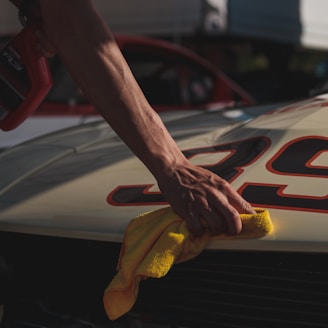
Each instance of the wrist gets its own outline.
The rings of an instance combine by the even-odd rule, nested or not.
[[[150,165],[149,169],[155,178],[158,184],[162,184],[176,175],[176,174],[180,169],[189,165],[189,161],[187,159],[178,148],[176,152],[169,152],[165,154],[161,153],[160,155],[156,156],[156,160]]]

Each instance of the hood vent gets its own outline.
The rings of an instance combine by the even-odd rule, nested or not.
[[[230,252],[209,252],[201,254],[198,258],[190,262],[175,265],[172,271],[165,277],[159,280],[153,279],[142,282],[137,303],[134,310],[156,320],[161,320],[169,324],[175,323],[187,327],[258,328],[269,327],[297,327],[326,328],[328,324],[328,269],[324,268],[328,258],[326,254],[305,254]]]
[[[0,233],[0,249],[4,250],[6,261],[15,269],[14,280],[6,289],[11,295],[5,303],[5,316],[7,325],[0,328],[71,327],[68,322],[75,327],[84,328],[86,321],[94,327],[161,328],[296,328],[328,328],[328,253],[301,253],[238,251],[205,251],[192,261],[174,265],[166,276],[160,279],[148,279],[141,282],[137,301],[133,309],[126,315],[111,323],[103,310],[102,297],[104,290],[115,273],[120,247],[119,243],[112,243],[7,233]],[[58,324],[54,325],[54,314],[58,320]],[[34,301],[25,302],[26,298]]]

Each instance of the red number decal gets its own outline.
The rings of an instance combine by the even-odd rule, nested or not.
[[[328,139],[320,136],[308,136],[310,137],[296,139],[285,145],[267,164],[268,170],[279,175],[300,176],[324,179],[328,177],[328,166],[321,166],[313,165],[314,160],[318,158],[323,153],[328,151]],[[319,212],[328,212],[328,194],[321,197],[309,196],[305,196],[283,193],[287,185],[271,184],[266,184],[246,183],[238,190],[242,196],[255,206],[277,208],[293,209],[306,211]]]
[[[107,202],[112,205],[117,206],[127,206],[154,205],[158,205],[167,204],[164,199],[160,192],[149,192],[150,188],[154,185],[144,184],[146,185],[135,185],[127,186],[129,185],[119,186],[110,193],[107,198]]]
[[[264,184],[246,183],[239,189],[239,193],[253,205],[253,206],[260,207],[288,209],[316,212],[328,213],[328,195],[321,197],[314,197],[297,195],[289,194],[284,193],[284,189],[288,186],[284,185]]]
[[[310,136],[299,138],[291,141],[285,145],[268,161],[266,166],[269,171],[277,175],[296,176],[300,176],[312,178],[324,179],[328,177],[328,165],[314,165],[315,161],[322,154],[328,151],[328,138],[320,136]],[[256,137],[250,139],[242,140],[237,142],[209,147],[191,149],[184,151],[185,156],[190,159],[199,155],[221,153],[227,153],[224,159],[209,165],[202,165],[216,174],[230,182],[237,178],[243,172],[243,168],[253,163],[267,150],[271,143],[269,139],[265,137]],[[270,184],[249,182],[244,184],[238,191],[242,196],[255,206],[261,207],[293,209],[306,211],[321,212],[328,212],[328,194],[323,196],[305,196],[294,194],[289,194],[285,192],[287,185],[283,184]],[[161,192],[151,192],[150,189],[153,185],[148,185],[143,185],[119,186],[108,195],[107,199],[108,203],[117,206],[156,205],[167,204],[163,198]]]
[[[204,167],[230,182],[240,175],[243,171],[242,167],[249,165],[257,160],[266,150],[270,145],[270,139],[263,137],[256,137],[232,143],[201,148],[186,150],[184,151],[184,155],[189,159],[204,154],[227,153],[229,154],[221,161],[208,165],[204,165]],[[158,205],[167,204],[162,196],[162,194],[158,192],[150,192],[149,190],[154,185],[134,185],[132,186],[119,186],[108,195],[107,202],[116,206]]]
[[[287,144],[268,162],[267,166],[268,170],[277,174],[286,175],[311,176],[313,177],[328,178],[328,166],[321,167],[313,165],[313,161],[323,153],[328,151],[328,138],[316,136],[296,139]]]

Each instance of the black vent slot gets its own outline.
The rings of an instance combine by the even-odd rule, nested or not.
[[[179,324],[185,327],[222,327],[226,328],[285,327],[328,327],[328,273],[324,264],[327,260],[327,255],[313,254],[303,254],[231,252],[205,252],[193,261],[176,265],[164,279],[149,279],[142,282],[137,303],[133,311],[169,324]]]
[[[110,322],[103,309],[102,298],[104,290],[116,272],[116,266],[121,244],[62,238],[46,237],[6,233],[0,233],[0,248],[8,266],[14,269],[14,276],[2,265],[3,282],[0,292],[6,306],[6,322],[10,328],[53,327],[69,327],[64,324],[54,325],[53,313],[57,314],[58,323],[67,313],[69,319],[76,318],[99,324],[99,327],[182,328],[306,328],[328,328],[328,254],[312,253],[259,252],[241,251],[205,251],[194,260],[174,265],[166,277],[159,279],[148,279],[141,282],[137,302],[132,310],[117,321]],[[132,321],[136,325],[129,325]]]

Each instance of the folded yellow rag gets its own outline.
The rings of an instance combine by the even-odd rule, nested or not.
[[[241,214],[242,224],[242,230],[240,234],[232,236],[222,234],[217,236],[212,236],[208,232],[199,237],[192,239],[184,221],[173,211],[171,207],[167,207],[162,209],[142,214],[131,221],[126,229],[117,267],[117,272],[105,291],[103,299],[105,310],[110,320],[115,320],[130,310],[135,303],[138,293],[140,281],[150,277],[155,278],[160,278],[166,275],[174,263],[177,263],[189,260],[200,254],[210,240],[214,240],[254,238],[260,238],[270,233],[273,227],[270,216],[268,211],[264,209],[256,209],[257,214]]]

